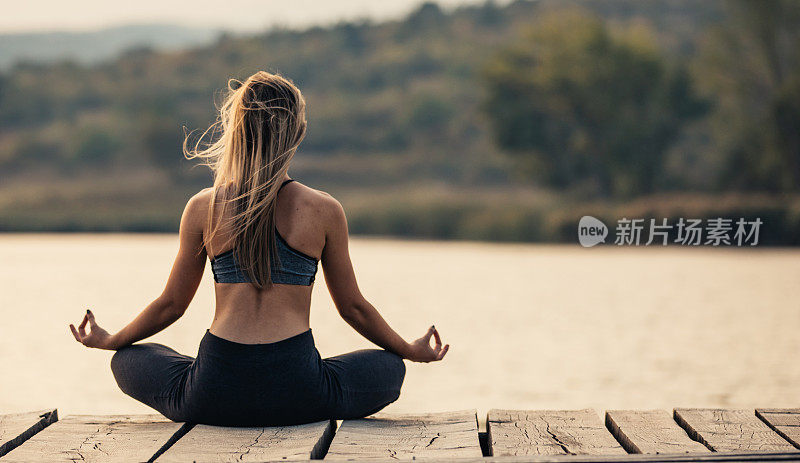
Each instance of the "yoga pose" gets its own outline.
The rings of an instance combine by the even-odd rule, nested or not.
[[[419,362],[440,361],[448,351],[433,325],[421,338],[409,343],[394,331],[359,291],[348,251],[348,231],[343,207],[331,196],[291,180],[287,174],[292,159],[306,132],[305,103],[300,91],[284,77],[260,71],[242,83],[232,82],[216,123],[204,134],[215,137],[208,144],[185,149],[190,157],[202,159],[214,170],[214,187],[202,190],[188,201],[181,220],[179,250],[163,293],[120,331],[112,335],[99,326],[92,311],[87,311],[80,326],[69,325],[76,340],[88,347],[116,350],[110,365],[121,390],[175,421],[234,426],[290,425],[330,419],[360,418],[378,411],[398,398],[405,373],[404,359]],[[359,333],[382,349],[362,350],[322,360],[314,344],[309,321],[311,294],[319,260],[322,264],[326,284],[340,315]],[[183,355],[168,347],[151,343],[134,344],[161,331],[182,316],[198,288],[208,256],[214,276],[216,301],[214,320],[201,341],[196,358]]]

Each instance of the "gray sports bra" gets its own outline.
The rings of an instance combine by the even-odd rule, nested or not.
[[[292,248],[275,228],[276,243],[278,262],[272,261],[270,275],[272,283],[278,284],[301,285],[309,286],[313,283],[317,269],[317,259]],[[251,283],[249,277],[240,267],[234,254],[234,248],[216,256],[210,260],[215,282],[222,283]],[[287,184],[295,180],[290,179],[284,182],[279,189],[279,191]]]

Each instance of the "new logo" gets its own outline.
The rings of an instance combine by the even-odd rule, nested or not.
[[[579,220],[578,231],[578,237],[580,245],[587,248],[592,247],[600,243],[604,243],[608,233],[608,228],[603,222],[591,216],[584,216]]]

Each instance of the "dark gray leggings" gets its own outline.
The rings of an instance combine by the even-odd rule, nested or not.
[[[405,373],[405,365],[400,357],[387,351],[375,349],[361,350],[321,360],[309,330],[296,336],[270,344],[241,344],[226,340],[207,332],[200,343],[197,358],[182,355],[167,346],[150,343],[137,344],[118,350],[111,359],[111,367],[118,385],[126,394],[148,405],[172,420],[226,426],[273,426],[299,424],[324,420],[360,418],[376,412],[395,401],[399,396]]]

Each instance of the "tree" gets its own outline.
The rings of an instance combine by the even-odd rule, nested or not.
[[[176,180],[183,174],[182,170],[190,164],[185,158],[182,152],[184,132],[175,122],[175,118],[150,114],[142,114],[141,139],[144,157],[153,165],[159,168]]]
[[[718,103],[713,119],[715,127],[715,142],[726,160],[726,167],[722,179],[723,187],[784,191],[800,189],[800,2],[793,0],[728,0],[728,19],[721,26],[709,32],[696,67],[698,78],[715,97]]]
[[[412,11],[400,25],[398,31],[398,38],[405,40],[410,38],[419,36],[422,32],[440,28],[445,22],[447,18],[437,3],[430,1],[426,1],[419,6],[416,10]]]
[[[652,191],[668,148],[676,139],[685,122],[704,113],[707,105],[694,94],[688,74],[683,69],[670,66],[647,36],[618,37],[612,34],[599,19],[579,10],[549,12],[517,43],[499,52],[487,65],[484,73],[488,95],[485,104],[495,138],[500,147],[516,155],[521,165],[537,177],[554,186],[586,189],[602,195],[635,195]]]

